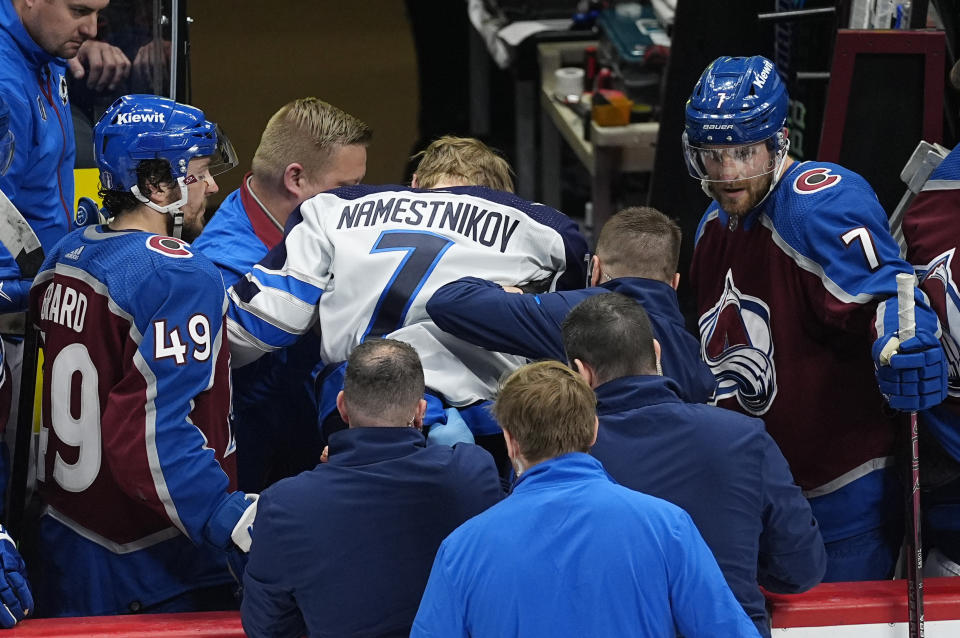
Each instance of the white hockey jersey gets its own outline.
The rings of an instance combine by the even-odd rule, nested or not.
[[[391,337],[412,344],[421,356],[427,387],[452,405],[461,406],[493,397],[499,376],[524,362],[518,357],[485,351],[439,330],[425,311],[425,303],[440,285],[470,274],[510,286],[546,281],[545,289],[582,287],[585,278],[586,243],[573,221],[552,208],[528,202],[511,194],[480,187],[460,187],[442,190],[421,190],[392,186],[354,186],[323,193],[303,203],[290,219],[284,240],[231,289],[228,322],[234,367],[244,365],[266,352],[290,345],[319,319],[322,336],[322,357],[327,364],[346,360],[354,347],[369,337]]]

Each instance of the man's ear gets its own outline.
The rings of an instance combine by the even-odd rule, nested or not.
[[[502,429],[508,458],[513,459],[519,455],[519,448],[516,441],[509,433],[506,429]]]
[[[344,396],[344,392],[341,390],[338,394],[336,398],[336,406],[339,413],[343,421],[349,425],[350,421]]]
[[[680,278],[681,276],[679,272],[676,272],[673,277],[672,282],[671,280],[671,285],[674,290],[677,290],[680,282]]]
[[[589,285],[593,287],[597,286],[601,277],[601,265],[599,257],[595,254],[591,256],[591,272]]]
[[[300,163],[293,162],[285,167],[283,175],[284,188],[294,196],[299,199],[307,179],[306,171]]]
[[[598,435],[598,426],[599,422],[597,416],[595,416],[595,423],[593,429],[593,436],[591,441],[588,447],[591,447],[596,444],[597,439]]]
[[[573,367],[588,384],[591,388],[595,388],[598,385],[597,380],[597,374],[593,366],[579,359],[573,359]]]
[[[160,182],[156,184],[152,184],[147,181],[144,186],[142,194],[156,204],[163,206],[168,204],[171,200],[171,193],[175,187],[179,190],[179,186],[167,184]]]
[[[661,357],[662,348],[658,340],[654,338],[652,341],[655,357],[656,366],[656,370],[658,375],[662,376]]]
[[[424,399],[420,399],[418,405],[413,424],[417,429],[422,429],[423,425],[423,421],[427,407],[427,403]]]
[[[414,173],[411,180],[411,187],[414,188],[419,188],[418,181],[418,177],[416,173]]]

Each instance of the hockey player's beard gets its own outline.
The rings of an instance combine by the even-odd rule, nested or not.
[[[190,218],[185,218],[184,221],[181,232],[181,239],[188,243],[194,242],[199,236],[203,230],[204,226],[204,216],[202,211],[197,215]]]
[[[714,198],[728,214],[738,216],[744,215],[754,208],[765,196],[768,192],[773,175],[770,173],[756,177],[732,182],[712,182],[709,187]]]

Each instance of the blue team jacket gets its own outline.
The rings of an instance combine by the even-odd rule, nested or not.
[[[408,636],[436,551],[444,537],[464,521],[498,502],[503,497],[493,459],[484,449],[468,444],[425,447],[424,437],[413,428],[354,428],[334,433],[330,438],[330,462],[271,486],[260,497],[251,551],[244,578],[243,626],[249,636]]]
[[[441,544],[410,637],[458,637],[549,636],[553,638],[591,636],[673,638],[679,633],[688,638],[758,636],[757,631],[726,585],[717,564],[688,515],[675,505],[615,484],[595,458],[575,452],[539,463],[522,474],[508,498],[458,528]]]
[[[320,338],[308,331],[294,347],[267,354],[251,364],[233,371],[233,425],[238,443],[238,485],[242,490],[258,492],[277,479],[310,469],[318,463],[324,443],[319,429],[312,378],[320,360]],[[228,196],[191,247],[210,259],[220,271],[227,288],[233,285],[282,240],[283,234],[259,208],[246,185],[249,172],[236,190]]]
[[[688,511],[712,551],[732,591],[765,637],[771,635],[763,597],[757,583],[776,593],[798,593],[819,583],[825,571],[826,555],[819,528],[778,447],[764,429],[762,421],[717,407],[681,402],[674,381],[656,375],[617,378],[596,388],[600,424],[597,442],[591,450],[615,480],[625,486],[669,501]]]
[[[53,247],[70,230],[75,210],[73,173],[75,154],[74,131],[67,90],[66,61],[49,55],[30,37],[9,0],[0,0],[0,90],[11,111],[10,128],[15,138],[16,148],[13,161],[7,173],[0,177],[0,188],[24,216],[37,235],[45,251],[49,253]],[[10,253],[0,245],[0,279],[6,280],[19,278],[19,269]],[[3,311],[25,309],[25,287],[18,307],[0,306]]]
[[[701,359],[699,341],[687,331],[673,288],[662,282],[650,279],[629,277],[613,279],[597,287],[532,295],[507,293],[495,283],[471,277],[466,277],[441,287],[425,306],[431,318],[441,329],[469,342],[491,350],[524,356],[531,359],[552,359],[566,361],[562,340],[561,324],[572,308],[591,296],[608,292],[617,292],[637,300],[648,313],[654,333],[662,348],[662,368],[665,375],[676,380],[683,397],[691,402],[704,403],[712,397],[716,383],[714,375]]]

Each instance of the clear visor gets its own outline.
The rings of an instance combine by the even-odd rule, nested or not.
[[[703,147],[690,144],[684,134],[684,143],[685,158],[690,175],[695,178],[709,182],[732,182],[750,179],[766,175],[774,172],[787,148],[780,135],[761,142],[739,145],[714,145]]]
[[[225,132],[217,124],[216,133],[218,142],[215,151],[210,157],[210,163],[208,169],[210,175],[215,176],[225,172],[230,169],[235,167],[238,163],[237,155],[233,146]]]
[[[5,135],[0,140],[0,175],[6,174],[10,167],[14,156],[15,144],[13,133],[11,131],[7,131]]]

